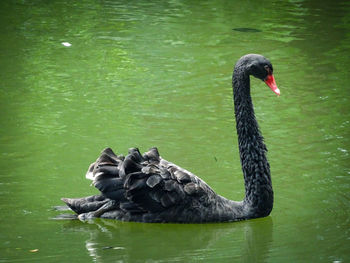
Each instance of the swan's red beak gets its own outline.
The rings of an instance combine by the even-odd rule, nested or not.
[[[273,75],[271,74],[272,75],[268,75],[264,82],[268,85],[273,92],[279,96],[280,95],[280,91],[277,86]]]

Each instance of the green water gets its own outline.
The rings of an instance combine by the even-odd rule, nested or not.
[[[66,1],[47,1],[3,0],[0,4],[0,155],[0,262],[350,262],[350,228],[350,179],[350,77],[350,5],[348,1],[249,1]],[[252,80],[252,93],[257,117],[268,148],[275,196],[274,209],[270,217],[236,223],[197,225],[127,223],[98,219],[90,223],[52,219],[60,213],[51,208],[61,204],[60,197],[79,197],[98,193],[84,177],[89,164],[96,159],[100,151],[108,146],[125,155],[128,148],[136,146],[143,151],[156,145],[163,157],[178,164],[200,176],[220,194],[235,200],[243,199],[244,189],[233,117],[231,77],[234,62],[245,53],[261,53],[272,61],[281,96],[277,98],[262,81]],[[71,46],[63,46],[62,42],[69,42]]]

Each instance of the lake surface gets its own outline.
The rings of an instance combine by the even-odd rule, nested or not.
[[[350,1],[271,1],[263,4],[259,1],[50,1],[2,0],[0,10],[0,111],[0,262],[350,262],[350,256],[350,140],[350,32]],[[60,197],[80,197],[98,193],[84,177],[89,164],[97,158],[101,150],[107,146],[124,155],[129,147],[139,147],[142,152],[156,145],[162,156],[200,176],[220,194],[230,199],[241,200],[244,196],[243,178],[239,159],[233,111],[231,77],[234,63],[246,53],[261,53],[273,62],[275,79],[282,95],[277,98],[263,82],[252,78],[252,95],[258,121],[266,142],[275,194],[274,209],[269,217],[236,223],[187,225],[130,223],[97,219],[89,223],[72,220],[53,220],[60,213],[52,208],[62,204]]]

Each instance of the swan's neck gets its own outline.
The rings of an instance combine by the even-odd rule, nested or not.
[[[235,112],[236,124],[241,164],[244,176],[245,186],[245,198],[243,202],[246,209],[251,216],[251,217],[266,216],[271,212],[273,204],[273,194],[271,182],[269,164],[266,157],[267,148],[266,148],[255,117],[254,110],[250,94],[250,82],[249,75],[243,64],[237,64],[234,71],[233,81],[233,85]]]

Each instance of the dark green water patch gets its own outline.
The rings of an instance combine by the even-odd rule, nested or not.
[[[233,28],[232,30],[240,32],[253,33],[258,33],[263,31],[255,28]]]

